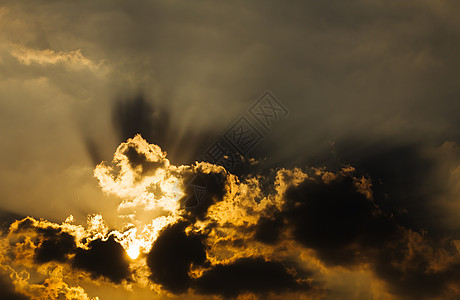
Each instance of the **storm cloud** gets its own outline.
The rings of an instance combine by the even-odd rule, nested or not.
[[[73,265],[77,268],[79,268],[89,272],[93,277],[103,276],[116,283],[118,283],[129,278],[130,273],[129,268],[128,258],[124,249],[119,243],[115,241],[113,236],[109,236],[109,238],[105,241],[98,239],[91,241],[88,246],[89,250],[83,249],[78,249],[73,260]]]
[[[8,297],[39,299],[79,298],[90,299],[168,298],[226,298],[413,299],[457,299],[459,294],[460,244],[460,142],[458,108],[460,89],[458,82],[460,39],[457,1],[330,1],[293,1],[288,4],[274,1],[195,2],[154,0],[129,3],[119,0],[60,2],[41,0],[30,3],[6,0],[0,6],[0,223],[1,227],[0,284]],[[209,159],[209,151],[243,117],[262,135],[259,142],[230,166]],[[269,128],[262,126],[249,111],[266,89],[273,93],[289,114]]]
[[[200,236],[189,236],[185,234],[184,230],[187,224],[179,223],[164,230],[155,242],[147,258],[147,263],[152,272],[151,277],[153,281],[161,284],[168,290],[178,293],[185,292],[190,285],[191,279],[189,276],[190,266],[192,264],[201,265],[205,262],[206,254],[204,247],[200,240]]]

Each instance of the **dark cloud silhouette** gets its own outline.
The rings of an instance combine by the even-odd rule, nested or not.
[[[71,235],[63,231],[59,228],[46,227],[48,228],[37,228],[37,231],[40,235],[39,239],[39,243],[35,251],[35,260],[39,263],[43,263],[51,261],[56,261],[65,262],[68,258],[68,254],[73,253],[76,249],[75,238]]]
[[[280,236],[280,232],[284,224],[284,219],[278,214],[276,214],[272,217],[265,217],[261,218],[256,226],[255,231],[255,239],[262,242],[269,244],[273,244],[279,241]]]
[[[336,148],[342,160],[354,166],[362,172],[366,172],[372,180],[374,187],[375,202],[388,214],[393,214],[400,224],[416,230],[427,229],[433,230],[438,229],[432,215],[430,204],[433,195],[440,192],[440,186],[432,179],[435,174],[435,160],[423,155],[423,145],[418,144],[398,143],[387,141],[378,142],[366,140],[351,141],[337,143]]]
[[[115,239],[113,235],[110,235],[106,241],[99,239],[94,240],[89,243],[88,250],[80,248],[77,249],[73,262],[74,267],[87,271],[95,278],[102,276],[116,283],[121,283],[122,280],[128,280],[130,275],[129,263],[127,255],[123,248]]]
[[[392,215],[400,226],[417,231],[425,230],[433,240],[441,241],[446,238],[460,239],[459,227],[456,221],[458,215],[452,203],[446,203],[443,199],[456,197],[455,188],[449,182],[457,180],[452,175],[452,169],[458,166],[458,153],[453,142],[450,146],[445,143],[427,144],[376,138],[374,139],[353,139],[336,143],[335,147],[341,163],[351,164],[361,173],[372,180],[373,200],[386,215]],[[447,219],[451,222],[442,222]]]
[[[347,264],[353,262],[369,249],[383,247],[387,241],[397,238],[400,233],[397,224],[390,218],[382,214],[376,205],[363,194],[358,191],[351,177],[339,177],[329,183],[318,182],[307,180],[297,187],[291,188],[286,195],[286,206],[285,217],[293,229],[295,239],[308,247],[316,250],[318,255],[325,263],[340,264]]]
[[[185,196],[180,200],[181,206],[185,209],[184,216],[193,219],[197,218],[201,220],[205,218],[208,208],[213,204],[222,200],[225,192],[225,175],[218,173],[213,173],[207,174],[200,172],[191,174],[185,178]]]
[[[195,280],[194,285],[198,292],[204,294],[211,294],[222,295],[226,297],[235,297],[244,293],[252,293],[260,295],[265,295],[271,292],[279,293],[293,291],[301,291],[305,292],[311,288],[310,284],[299,282],[293,274],[287,271],[286,267],[282,264],[278,262],[266,261],[262,258],[245,258],[226,265],[219,265],[213,266],[210,270],[205,272],[201,277]]]
[[[447,259],[457,256],[459,251],[451,246],[440,248],[442,252],[435,253],[435,246],[429,243],[423,247],[419,245],[407,244],[399,241],[395,246],[382,248],[378,253],[374,261],[374,266],[376,274],[387,282],[391,293],[402,296],[406,299],[432,299],[444,294],[446,299],[450,299],[453,295],[449,296],[445,294],[451,284],[457,284],[460,279],[460,264],[457,260],[447,264],[446,266],[439,265],[434,259]]]
[[[151,280],[161,285],[167,290],[177,293],[183,293],[190,287],[191,279],[188,273],[190,269],[191,264],[202,265],[206,259],[206,252],[199,236],[193,235],[188,235],[183,231],[188,224],[184,222],[180,222],[165,229],[161,232],[158,238],[154,243],[151,250],[148,255],[147,259],[147,263],[152,273]]]

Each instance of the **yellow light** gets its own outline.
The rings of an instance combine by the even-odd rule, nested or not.
[[[139,256],[140,252],[140,248],[139,245],[133,244],[134,245],[130,245],[128,249],[126,251],[128,255],[131,259],[135,259]]]

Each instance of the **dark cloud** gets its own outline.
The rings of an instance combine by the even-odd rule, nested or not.
[[[447,247],[441,250],[443,252],[435,254],[433,245],[426,245],[429,247],[419,248],[414,244],[400,242],[394,247],[385,247],[380,250],[374,262],[375,273],[389,285],[389,291],[396,295],[402,296],[406,299],[432,299],[442,295],[446,298],[456,297],[448,294],[449,286],[457,284],[460,279],[460,263],[456,261],[449,263],[444,267],[441,262],[434,261],[440,257],[446,259],[452,258],[458,255],[458,250]]]
[[[291,188],[286,194],[286,208],[285,217],[293,229],[295,239],[308,247],[316,250],[318,255],[325,263],[340,264],[347,264],[353,262],[364,254],[367,249],[382,247],[387,242],[397,237],[399,233],[397,224],[390,218],[382,214],[376,205],[363,194],[358,191],[352,177],[339,177],[329,183],[319,182],[308,180],[296,187]]]
[[[43,263],[51,261],[55,261],[64,262],[68,260],[68,254],[73,253],[76,249],[75,238],[71,235],[63,231],[59,228],[46,227],[48,228],[37,228],[37,231],[40,235],[39,239],[39,243],[35,251],[35,260],[39,263]]]
[[[349,142],[337,144],[337,151],[343,160],[355,166],[360,170],[369,174],[374,182],[374,188],[376,199],[383,209],[400,217],[399,222],[403,222],[405,226],[411,227],[417,230],[426,225],[424,217],[428,216],[427,209],[427,201],[430,200],[425,190],[427,187],[433,188],[429,181],[434,171],[434,161],[422,155],[423,146],[411,144],[392,144],[388,142],[373,143],[369,141],[349,141]],[[397,211],[408,210],[406,217],[411,219],[406,219]],[[414,228],[418,225],[420,228]]]
[[[106,241],[99,239],[91,241],[88,245],[89,249],[88,250],[80,248],[77,249],[73,262],[74,267],[87,271],[95,278],[102,276],[116,283],[121,283],[122,280],[128,280],[130,275],[128,256],[123,248],[115,239],[113,235],[110,235]]]
[[[418,143],[402,142],[387,140],[368,140],[353,139],[336,143],[336,150],[341,162],[355,166],[361,174],[365,174],[372,180],[374,201],[387,215],[392,215],[398,224],[416,231],[427,230],[432,239],[442,239],[448,236],[452,238],[459,238],[458,231],[453,230],[444,223],[439,221],[449,215],[448,211],[436,206],[436,202],[449,192],[449,187],[445,184],[449,181],[450,171],[440,169],[443,162],[440,152],[436,150],[442,144],[428,145]]]
[[[407,228],[397,223],[396,219],[382,211],[378,205],[358,189],[356,178],[348,175],[336,175],[332,181],[326,183],[319,179],[308,179],[299,185],[289,189],[286,194],[286,202],[283,211],[270,218],[261,218],[256,227],[255,239],[273,245],[284,241],[278,239],[281,230],[287,229],[292,230],[294,239],[307,248],[315,250],[317,257],[326,265],[358,266],[364,263],[371,265],[377,275],[388,284],[389,292],[395,295],[403,296],[407,299],[429,299],[443,295],[448,295],[449,286],[456,283],[460,277],[458,257],[458,250],[449,239],[441,243],[430,235]],[[412,183],[412,177],[407,181]]]
[[[199,171],[190,175],[185,178],[185,196],[180,200],[181,206],[185,209],[184,216],[194,219],[194,218],[203,219],[205,218],[208,208],[216,202],[222,201],[225,191],[225,175],[218,173],[214,173],[206,174]]]
[[[167,290],[177,293],[183,293],[189,288],[191,281],[189,274],[191,264],[202,265],[206,259],[206,254],[204,246],[201,241],[199,236],[193,235],[187,235],[184,230],[188,223],[180,222],[169,227],[163,230],[153,245],[151,250],[148,255],[147,259],[147,263],[152,273],[151,278],[154,282],[162,285]]]
[[[281,230],[284,224],[284,219],[276,213],[273,217],[264,217],[260,219],[256,226],[255,231],[255,239],[268,244],[272,244],[279,241]]]
[[[222,295],[226,297],[235,297],[241,294],[248,293],[252,293],[260,295],[266,295],[272,292],[279,293],[293,291],[301,291],[305,292],[311,288],[310,284],[299,282],[293,274],[282,264],[278,262],[266,261],[262,258],[245,258],[226,265],[219,265],[213,266],[210,270],[205,272],[201,277],[195,280],[194,285],[199,293]]]

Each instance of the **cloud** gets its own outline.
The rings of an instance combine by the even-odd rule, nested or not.
[[[91,275],[96,278],[100,276],[103,276],[116,283],[121,283],[121,281],[129,279],[130,274],[128,257],[124,248],[115,240],[113,235],[110,235],[107,240],[98,239],[91,241],[88,245],[88,249],[83,249],[81,248],[77,249],[73,262],[73,266],[80,269],[90,272]]]
[[[50,49],[43,50],[27,48],[23,46],[13,44],[9,46],[11,47],[10,54],[17,59],[19,63],[29,66],[33,63],[41,65],[50,65],[63,64],[74,70],[88,69],[94,71],[100,71],[103,63],[96,64],[81,54],[81,49],[67,52],[62,51],[56,52]]]
[[[203,205],[190,210],[186,209],[187,203],[195,192],[193,186],[188,183],[193,177],[198,175],[208,179],[213,175],[223,176],[224,168],[203,162],[192,165],[174,166],[166,157],[166,153],[157,145],[148,143],[139,134],[125,142],[121,143],[114,155],[112,163],[101,163],[95,168],[94,173],[103,191],[117,196],[121,201],[118,206],[119,216],[123,218],[123,223],[126,228],[132,228],[137,240],[141,241],[140,250],[148,253],[153,242],[163,228],[180,220],[182,216],[197,217],[218,198],[223,196],[223,183],[213,186],[209,185]]]
[[[390,292],[396,297],[402,296],[408,299],[430,299],[442,296],[449,297],[456,293],[458,286],[454,283],[460,274],[458,268],[460,254],[457,248],[453,246],[451,238],[441,244],[437,243],[425,233],[414,231],[398,224],[391,215],[386,215],[373,200],[371,184],[365,184],[365,179],[358,180],[349,170],[335,174],[319,172],[321,180],[314,176],[297,185],[287,189],[285,196],[285,205],[281,211],[270,218],[260,219],[257,226],[255,238],[271,246],[286,244],[286,236],[282,239],[272,239],[284,231],[292,233],[292,237],[306,248],[314,250],[314,255],[327,269],[339,266],[350,268],[361,266],[370,267],[376,275],[386,283]],[[416,287],[423,282],[423,288]]]
[[[23,219],[25,216],[14,213],[1,209],[0,210],[0,220],[1,224],[0,227],[2,234],[3,234],[7,233],[10,226],[14,221],[21,219]]]
[[[374,203],[358,190],[353,177],[340,175],[327,183],[307,180],[298,186],[287,191],[285,208],[283,212],[286,222],[291,226],[295,239],[306,246],[316,250],[319,257],[324,263],[341,264],[354,263],[355,259],[365,257],[365,252],[382,247],[390,240],[398,239],[399,229],[393,219],[384,215]]]
[[[63,262],[67,260],[67,255],[75,251],[76,247],[75,238],[71,235],[65,232],[63,232],[59,229],[48,228],[44,229],[38,229],[39,234],[41,234],[41,240],[36,249],[35,250],[35,259],[40,263],[44,263],[53,260],[59,261]]]
[[[280,239],[281,231],[284,225],[284,221],[282,217],[278,214],[274,214],[273,216],[260,218],[256,226],[256,230],[254,236],[255,239],[264,243],[271,244],[275,243]]]
[[[434,297],[455,298],[458,293],[457,274],[459,215],[458,109],[459,29],[456,2],[399,1],[388,6],[384,1],[356,1],[326,5],[314,1],[296,2],[289,6],[273,3],[210,3],[171,5],[163,1],[142,2],[135,6],[119,1],[64,3],[6,1],[0,10],[0,46],[1,137],[1,185],[3,206],[20,214],[11,218],[20,219],[28,215],[62,221],[71,211],[82,221],[87,213],[103,213],[109,226],[102,226],[97,217],[87,228],[39,221],[21,234],[6,232],[5,261],[10,264],[13,258],[31,268],[29,283],[43,285],[33,274],[35,269],[62,286],[45,268],[65,265],[64,274],[75,272],[68,265],[77,251],[88,253],[90,241],[103,242],[109,235],[136,259],[129,261],[136,278],[147,278],[145,266],[137,268],[163,230],[184,219],[191,223],[184,230],[185,236],[200,236],[209,266],[190,267],[189,278],[198,278],[216,268],[227,270],[241,260],[258,259],[288,267],[294,256],[316,278],[342,273],[367,274],[340,289],[370,290],[369,294],[353,296],[368,299],[382,291],[392,291],[388,297]],[[191,163],[212,140],[266,88],[271,89],[290,110],[289,119],[274,126],[255,154],[266,157],[266,165],[228,174],[214,166]],[[82,131],[95,165],[108,158],[96,171],[104,196],[91,179],[91,170],[78,131]],[[154,152],[158,149],[137,139],[124,143],[111,163],[112,147],[138,133],[168,152],[168,156]],[[195,174],[206,181],[204,198],[197,198],[197,188],[188,184]],[[352,164],[356,173],[343,173],[341,164]],[[332,160],[335,165],[316,173],[310,166],[323,167]],[[329,140],[334,141],[335,153],[329,154]],[[19,291],[23,279],[14,281]]]
[[[13,223],[8,236],[3,238],[0,242],[1,249],[0,264],[2,271],[1,285],[5,286],[5,290],[2,289],[2,297],[12,297],[7,299],[29,299],[33,300],[46,299],[69,299],[98,300],[98,298],[90,297],[81,286],[69,284],[67,280],[73,276],[72,269],[66,264],[69,252],[61,243],[66,239],[67,235],[58,230],[52,230],[59,226],[48,222],[39,223],[38,221],[27,218],[22,221]],[[47,225],[54,225],[52,229]],[[54,245],[58,249],[51,249]],[[9,286],[10,281],[14,287]],[[5,280],[7,276],[11,280]],[[42,226],[45,223],[46,227]]]
[[[65,262],[69,259],[69,255],[76,251],[76,245],[75,238],[71,233],[66,232],[55,224],[49,223],[40,224],[35,220],[31,218],[25,218],[20,221],[15,222],[10,231],[10,235],[20,235],[24,234],[34,238],[31,240],[34,246],[34,259],[36,263],[40,264],[52,261]]]
[[[196,266],[202,265],[206,259],[206,252],[204,246],[201,241],[199,236],[191,234],[187,235],[184,231],[188,224],[184,223],[177,223],[163,230],[153,245],[147,257],[147,263],[152,273],[151,278],[155,283],[159,283],[166,289],[175,293],[181,293],[186,292],[192,282],[189,274],[192,263]]]
[[[226,183],[227,175],[223,172],[223,168],[215,166],[211,170],[206,170],[205,164],[201,163],[196,165],[197,167],[194,172],[184,177],[184,191],[185,195],[180,199],[181,207],[185,208],[184,215],[187,218],[197,219],[202,220],[206,218],[209,209],[214,203],[222,201],[224,196],[226,193]]]
[[[456,186],[457,178],[454,170],[460,163],[460,153],[456,142],[450,141],[433,144],[416,143],[405,141],[352,139],[335,143],[335,147],[340,156],[340,162],[345,162],[353,165],[362,174],[371,179],[374,201],[385,214],[393,216],[397,223],[407,228],[417,231],[426,230],[431,237],[438,240],[448,238],[458,239],[459,225],[457,221],[458,217],[455,201],[458,195],[458,190]]]
[[[46,295],[64,289],[66,295],[76,292],[89,297],[81,287],[67,284],[84,273],[90,275],[86,282],[109,282],[127,289],[135,287],[152,289],[152,293],[172,295],[218,295],[229,298],[246,297],[262,298],[271,296],[308,297],[347,294],[345,289],[328,291],[328,280],[341,272],[348,272],[358,276],[364,272],[371,275],[368,285],[378,284],[378,288],[370,287],[368,292],[375,295],[388,293],[392,298],[421,299],[448,297],[458,294],[458,285],[460,258],[458,240],[433,238],[426,232],[407,227],[399,222],[389,210],[384,210],[376,200],[381,195],[371,179],[348,164],[333,172],[323,168],[311,168],[275,169],[269,174],[259,173],[237,176],[228,172],[222,167],[203,162],[179,166],[173,165],[158,145],[149,144],[140,134],[120,144],[111,163],[103,162],[95,168],[94,174],[105,192],[116,196],[119,202],[119,222],[117,228],[109,229],[101,215],[89,215],[86,227],[73,224],[73,216],[60,224],[28,217],[11,225],[8,233],[1,242],[5,253],[1,260],[9,267],[11,276],[19,278],[12,283],[27,295]],[[52,288],[30,281],[34,271],[43,275]],[[195,197],[196,206],[186,207],[189,197]],[[27,273],[21,273],[15,262],[27,268]],[[454,152],[455,148],[444,146],[442,151]],[[415,288],[420,282],[424,283],[423,288]]]
[[[121,143],[114,155],[113,162],[113,166],[107,165],[103,162],[96,167],[94,174],[98,179],[103,190],[116,195],[120,197],[124,200],[121,206],[126,208],[135,207],[142,205],[151,209],[160,207],[168,211],[173,212],[177,209],[178,201],[183,195],[180,184],[180,169],[170,164],[165,154],[158,145],[148,144],[139,134],[125,142]],[[150,188],[158,184],[165,189],[162,192],[155,195]]]
[[[260,296],[265,296],[270,293],[278,293],[290,291],[307,291],[312,288],[310,284],[305,277],[303,282],[299,279],[282,264],[277,262],[266,261],[262,258],[244,258],[236,261],[230,264],[213,266],[210,270],[206,272],[194,282],[197,291],[204,294],[213,294],[222,295],[226,297],[235,297],[241,294],[250,293],[256,294]]]
[[[1,294],[2,299],[9,300],[30,300],[30,297],[28,297],[23,294],[17,292],[14,285],[11,282],[10,278],[5,274],[6,272],[1,271],[0,274],[0,288],[2,295]]]
[[[109,236],[104,227],[97,224],[98,220],[97,216],[89,220],[89,225],[86,229],[81,226],[71,224],[73,218],[69,217],[62,225],[42,220],[38,220],[28,217],[15,222],[11,225],[8,234],[1,239],[2,254],[0,261],[6,272],[13,279],[13,283],[16,289],[33,299],[59,299],[63,297],[67,299],[96,299],[89,296],[82,287],[70,285],[69,281],[75,280],[82,271],[97,280],[103,277],[119,284],[123,280],[128,280],[130,273],[128,260],[126,252],[122,246],[114,240],[113,236]],[[106,237],[105,241],[100,237]]]
[[[440,248],[433,246],[430,241],[418,233],[408,232],[406,239],[401,241],[395,246],[382,248],[374,259],[375,269],[376,274],[388,284],[390,292],[399,297],[407,299],[431,299],[444,298],[446,299],[455,298],[458,292],[459,269],[460,265],[458,249],[450,247]]]
[[[454,109],[458,93],[453,74],[458,70],[458,45],[455,30],[457,22],[455,14],[457,4],[451,1],[442,4],[418,3],[404,0],[388,8],[381,0],[371,4],[353,0],[346,6],[336,1],[331,7],[309,1],[296,3],[288,7],[272,4],[263,8],[259,3],[230,5],[221,3],[186,4],[173,7],[161,1],[145,2],[129,9],[122,2],[113,4],[108,11],[106,3],[95,4],[85,1],[80,5],[37,2],[33,5],[8,1],[2,8],[2,41],[6,44],[23,45],[24,58],[32,52],[29,66],[20,63],[5,50],[1,75],[4,80],[2,108],[9,129],[2,132],[2,139],[16,138],[15,145],[2,149],[6,157],[22,151],[24,164],[32,166],[40,159],[45,166],[55,166],[56,173],[72,164],[78,166],[87,165],[87,156],[74,133],[75,118],[98,145],[100,155],[96,162],[111,156],[113,146],[121,141],[119,134],[110,128],[111,109],[115,110],[120,95],[143,89],[145,102],[155,101],[153,112],[165,110],[168,117],[139,118],[151,121],[167,119],[172,129],[168,130],[168,145],[162,145],[160,130],[153,134],[158,140],[148,139],[169,152],[172,161],[181,154],[191,152],[181,163],[194,159],[196,152],[189,149],[209,146],[200,139],[205,131],[216,136],[249,106],[263,89],[270,88],[291,111],[288,122],[277,124],[261,146],[273,166],[293,167],[312,163],[312,156],[322,151],[327,141],[358,137],[365,139],[371,137],[425,141],[458,137],[458,120]],[[59,184],[49,185],[45,178],[38,180],[32,189],[18,189],[24,173],[16,164],[1,173],[18,173],[22,176],[8,176],[1,188],[7,193],[4,203],[17,202],[16,211],[50,217],[42,205],[34,205],[26,199],[39,198],[39,203],[52,201],[57,207],[52,213],[65,219],[67,207],[82,211],[81,215],[101,209],[93,199],[99,194],[93,190],[84,194],[79,190],[80,202],[72,198],[74,188],[62,189],[64,176],[55,176]],[[110,75],[99,80],[85,72],[59,72],[55,70],[80,59],[74,51],[81,49],[81,55],[96,65],[102,60],[111,67]],[[33,55],[47,57],[43,52],[47,49],[63,57],[55,64],[33,60]],[[32,85],[38,77],[47,77],[53,89]],[[38,178],[42,168],[28,168],[27,179]],[[49,140],[53,144],[39,142],[38,137]],[[36,196],[46,194],[46,187],[53,191],[52,195]],[[86,22],[79,22],[80,15],[85,15]],[[125,97],[134,103],[136,96]],[[14,103],[12,110],[7,106],[8,102]],[[297,44],[295,48],[285,47],[289,44]],[[62,126],[50,126],[51,121]]]
[[[399,210],[388,202],[382,207],[382,188],[388,187],[393,200],[402,199],[409,185],[415,188],[420,180],[415,175],[424,162],[434,163],[433,158],[417,157],[415,148],[398,148],[394,151],[382,149],[383,164],[374,165],[358,162],[368,172],[358,171],[352,166],[344,166],[334,173],[325,168],[277,169],[270,175],[255,174],[239,177],[226,172],[221,168],[204,163],[187,166],[173,166],[158,146],[149,144],[139,136],[119,145],[112,166],[101,164],[95,172],[103,188],[128,202],[133,208],[162,206],[169,198],[161,190],[166,188],[156,176],[172,176],[177,179],[181,197],[174,198],[177,205],[168,209],[171,218],[155,227],[156,233],[148,236],[143,243],[152,242],[149,246],[141,246],[141,253],[149,250],[147,264],[152,273],[151,280],[168,291],[179,294],[188,291],[227,295],[224,289],[209,290],[195,282],[212,282],[212,278],[240,261],[263,259],[269,263],[278,263],[296,272],[304,272],[298,264],[292,264],[292,255],[299,251],[307,258],[301,262],[307,265],[311,275],[305,278],[312,281],[322,273],[329,274],[338,266],[345,268],[368,268],[378,279],[386,283],[386,289],[391,293],[407,297],[426,298],[455,293],[455,271],[459,257],[457,248],[438,243],[435,239],[404,222],[393,213]],[[203,186],[206,193],[203,203],[186,210],[180,203],[196,195],[195,185]],[[392,185],[393,163],[409,171],[408,184]],[[243,287],[232,296],[242,293],[260,293],[255,282],[253,288]],[[414,285],[420,281],[429,281],[423,293],[416,292]],[[284,291],[302,293],[301,285]],[[133,240],[141,238],[142,227],[138,227]],[[184,248],[197,249],[189,253],[172,250]],[[160,184],[153,189],[150,183],[152,179]],[[310,265],[316,259],[321,267]],[[158,199],[150,203],[145,199]],[[126,240],[120,242],[127,248]],[[193,179],[194,184],[186,184]]]

